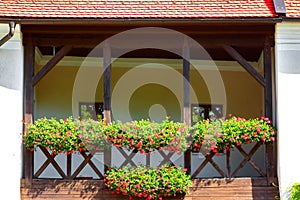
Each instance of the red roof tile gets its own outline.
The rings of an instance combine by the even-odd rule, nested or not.
[[[132,18],[231,18],[266,17],[276,17],[272,0],[2,0],[0,3],[0,17],[34,18],[67,18],[65,19],[80,18],[93,19],[97,18],[101,19]],[[297,1],[299,4],[299,0],[288,0],[292,3]]]
[[[286,16],[290,18],[300,18],[300,0],[285,0],[286,10],[287,10],[287,14]]]

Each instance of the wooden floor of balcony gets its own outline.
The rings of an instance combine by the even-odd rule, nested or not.
[[[225,200],[274,200],[279,196],[278,189],[275,185],[277,184],[277,178],[268,183],[266,178],[233,178],[231,179],[200,179],[194,180],[194,184],[189,194],[185,196],[181,196],[166,198],[167,199],[201,200],[210,200],[208,199]],[[62,180],[40,179],[34,179],[30,187],[25,185],[25,181],[24,178],[21,182],[21,200],[27,200],[31,199],[40,200],[44,199],[59,200],[66,200],[70,199],[75,200],[83,199],[112,200],[117,200],[130,199],[122,195],[113,195],[105,188],[102,180]]]

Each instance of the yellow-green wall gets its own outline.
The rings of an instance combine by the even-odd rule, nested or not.
[[[51,117],[64,118],[72,115],[72,95],[74,83],[79,67],[67,67],[57,66],[42,79],[35,88],[35,118],[46,116]],[[219,104],[223,104],[224,110],[226,107],[226,113],[247,117],[254,117],[263,115],[263,89],[246,71],[239,70],[237,71],[220,71],[221,76],[225,87],[226,95],[226,103],[220,101]],[[182,83],[182,79],[173,80],[175,85],[178,84],[178,88],[175,92],[168,89],[169,87],[165,85],[161,85],[156,82],[141,85],[131,95],[129,103],[129,110],[132,118],[136,119],[141,118],[148,118],[149,108],[155,104],[161,104],[172,118],[176,120],[181,120],[181,108],[182,103],[176,91],[181,90]],[[191,72],[191,81],[192,91],[195,91],[197,98],[192,98],[192,103],[209,104],[211,103],[210,95],[207,87],[202,77],[194,68]],[[112,91],[120,79],[133,68],[125,67],[117,67],[113,66],[112,71]],[[97,91],[95,97],[95,102],[103,102],[103,77],[101,77],[97,87]],[[91,76],[98,76],[104,70],[94,67],[87,68],[92,71]],[[153,73],[158,76],[164,69],[155,68],[151,69],[147,69],[146,73]],[[93,87],[88,84],[83,90],[81,94],[87,93]],[[213,77],[214,71],[203,71],[208,78]],[[78,102],[75,103],[75,115],[78,115]],[[88,101],[83,97],[80,101]],[[183,73],[177,69],[176,72]]]

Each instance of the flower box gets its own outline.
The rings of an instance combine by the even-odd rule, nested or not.
[[[186,174],[186,170],[184,170],[177,166],[168,166],[167,165],[157,168],[151,168],[143,166],[139,166],[135,168],[130,168],[124,167],[121,169],[116,169],[112,168],[107,171],[105,175],[105,184],[112,193],[112,194],[116,194],[129,196],[129,200],[135,197],[143,198],[149,200],[153,199],[157,199],[161,200],[165,197],[175,197],[178,195],[186,195],[189,191],[189,187],[192,186],[192,182],[190,176]]]

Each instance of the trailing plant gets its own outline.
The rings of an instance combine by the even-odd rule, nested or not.
[[[142,153],[148,153],[155,150],[155,149],[162,150],[166,149],[170,152],[175,152],[179,153],[185,151],[188,147],[187,138],[189,135],[190,128],[186,124],[172,121],[168,118],[161,123],[154,122],[147,120],[134,121],[123,123],[119,122],[117,127],[121,130],[106,131],[107,136],[114,145],[118,147],[127,147],[128,150],[136,149]]]
[[[84,145],[84,148],[78,148],[79,151],[83,151],[87,150],[92,152],[95,151],[103,150],[110,147],[107,136],[105,134],[106,131],[110,131],[109,128],[111,126],[107,126],[107,125],[103,120],[101,121],[97,121],[90,119],[86,119],[88,120],[76,120],[75,122],[78,128],[78,136],[81,140]]]
[[[195,151],[199,151],[203,147],[216,153],[220,151],[227,150],[244,143],[257,142],[271,142],[275,140],[276,134],[270,120],[265,117],[245,120],[244,118],[230,116],[230,117],[211,120],[202,120],[191,127],[184,123],[171,121],[169,118],[160,123],[147,120],[143,120],[127,122],[105,123],[104,121],[84,120],[73,120],[72,117],[62,120],[42,118],[37,120],[32,124],[26,124],[27,131],[22,134],[27,147],[31,152],[38,146],[44,147],[50,149],[54,154],[59,153],[71,153],[75,151],[83,151],[87,150],[92,151],[102,150],[106,147],[110,147],[109,142],[118,147],[124,147],[130,150],[134,149],[143,153],[149,153],[156,149],[179,153],[184,151],[189,148]],[[192,136],[192,144],[187,140]]]
[[[73,121],[72,116],[68,118],[63,120],[63,119],[58,120],[54,118],[46,119],[48,118],[42,118],[38,119],[32,124],[25,124],[27,128],[27,131],[23,133],[23,137],[26,146],[30,151],[34,151],[37,146],[44,147],[51,150],[52,154],[65,153],[69,154],[81,148],[83,149],[84,145],[82,141],[78,136],[78,128],[77,124]]]
[[[244,143],[259,142],[263,142],[265,143],[274,141],[276,136],[274,127],[269,119],[264,117],[252,119],[248,119],[237,117],[232,116],[228,115],[230,117],[211,120],[204,120],[200,121],[194,125],[192,148],[195,151],[199,151],[201,147],[208,149],[216,153],[220,151],[227,150],[240,145]]]
[[[148,200],[154,199],[158,199],[160,200],[164,197],[171,196],[175,196],[178,194],[185,194],[189,192],[189,188],[192,184],[191,177],[182,168],[175,166],[170,166],[166,165],[158,168],[151,168],[143,166],[139,166],[135,168],[130,168],[124,167],[120,169],[116,169],[112,168],[107,171],[105,175],[105,184],[112,193],[113,194],[121,194],[129,196],[130,200],[133,197],[140,197],[144,198]]]

